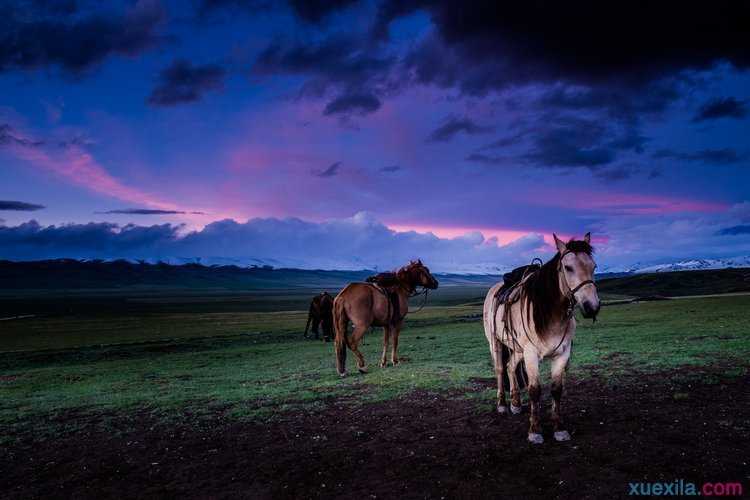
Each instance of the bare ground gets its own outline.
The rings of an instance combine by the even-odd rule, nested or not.
[[[649,377],[632,377],[613,386],[602,380],[570,381],[563,404],[573,441],[557,444],[546,426],[544,445],[532,446],[525,441],[528,415],[498,417],[489,403],[455,394],[416,392],[404,398],[376,404],[356,404],[349,400],[331,400],[322,412],[295,411],[283,413],[266,422],[241,422],[226,416],[221,408],[209,419],[185,416],[177,423],[142,412],[83,417],[74,412],[59,418],[58,423],[75,424],[77,429],[61,432],[53,439],[41,439],[30,431],[14,431],[13,442],[0,452],[0,490],[5,498],[124,498],[147,497],[212,498],[499,498],[594,498],[627,496],[629,481],[740,481],[748,492],[750,473],[750,376],[726,379],[719,372],[705,369],[703,378],[689,382],[687,370]],[[479,391],[495,385],[492,379],[478,379],[468,391]]]

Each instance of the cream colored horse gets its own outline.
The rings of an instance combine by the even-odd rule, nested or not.
[[[586,318],[595,318],[600,308],[600,303],[593,277],[596,265],[593,259],[589,232],[582,240],[571,240],[565,243],[553,234],[558,253],[538,270],[529,274],[512,290],[507,298],[498,297],[502,282],[492,287],[487,294],[484,304],[484,329],[490,348],[497,381],[497,411],[503,414],[508,412],[503,381],[504,372],[507,367],[511,395],[510,410],[514,415],[521,412],[520,391],[515,369],[522,359],[525,365],[530,405],[530,424],[528,440],[536,445],[544,442],[541,432],[541,389],[539,377],[539,362],[548,357],[551,362],[552,419],[555,439],[559,441],[569,440],[570,436],[563,424],[560,406],[565,372],[570,358],[576,327],[574,308],[579,307]],[[507,347],[510,359],[504,359],[502,345]]]

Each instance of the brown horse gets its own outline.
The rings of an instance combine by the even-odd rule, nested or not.
[[[314,297],[311,302],[308,315],[307,323],[305,328],[304,337],[308,339],[308,330],[312,323],[312,331],[315,335],[315,339],[319,339],[319,327],[322,326],[323,330],[323,339],[327,342],[332,338],[333,330],[333,296],[324,291]]]
[[[558,252],[551,260],[540,266],[530,266],[518,283],[506,291],[501,290],[503,283],[498,283],[489,290],[484,303],[484,329],[488,341],[497,379],[497,412],[508,413],[503,380],[507,363],[511,400],[510,409],[515,415],[521,411],[520,388],[516,369],[523,360],[527,377],[530,404],[530,424],[528,439],[533,444],[542,444],[539,368],[539,362],[545,358],[551,359],[552,397],[552,416],[555,440],[568,441],[570,436],[563,424],[560,408],[564,377],[571,353],[576,327],[574,308],[579,307],[586,318],[596,318],[600,303],[593,277],[596,266],[592,256],[593,250],[590,244],[590,233],[581,240],[570,240],[566,244],[553,235]]]
[[[341,377],[346,376],[346,347],[350,348],[357,358],[359,372],[366,373],[367,369],[363,355],[358,349],[359,343],[369,326],[382,326],[384,330],[383,350],[380,366],[385,367],[389,341],[392,342],[391,362],[394,366],[398,364],[398,341],[404,318],[408,312],[408,299],[415,294],[418,286],[433,290],[438,287],[438,282],[431,274],[427,267],[419,259],[403,267],[391,276],[389,286],[385,288],[373,283],[350,283],[339,293],[334,301],[335,346],[337,370]],[[349,320],[355,326],[350,337],[347,333]]]

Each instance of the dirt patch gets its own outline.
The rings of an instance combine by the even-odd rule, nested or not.
[[[750,488],[747,454],[750,444],[750,375],[728,380],[719,372],[702,371],[705,379],[695,377],[695,369],[685,370],[660,377],[635,377],[613,384],[605,380],[570,381],[564,403],[572,442],[555,443],[546,419],[544,445],[533,447],[525,442],[528,414],[501,417],[495,413],[491,402],[448,397],[444,394],[420,391],[401,399],[375,404],[355,404],[351,399],[331,400],[323,410],[287,412],[265,422],[238,422],[218,411],[209,419],[184,416],[167,422],[144,412],[83,417],[77,411],[57,418],[67,427],[47,441],[26,430],[0,452],[0,490],[5,498],[44,498],[55,497],[100,498],[170,497],[189,498],[458,498],[556,498],[627,497],[629,481],[739,481]],[[470,384],[492,388],[491,379],[473,379]]]

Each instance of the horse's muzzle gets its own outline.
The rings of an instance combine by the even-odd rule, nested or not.
[[[586,301],[581,304],[581,308],[583,316],[590,319],[595,319],[598,314],[600,310],[600,304],[598,303],[594,305],[590,301]]]
[[[438,288],[439,283],[437,279],[433,278],[432,281],[429,286],[425,287],[434,290]]]

